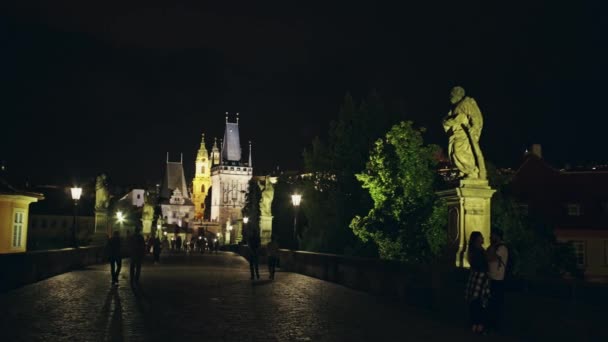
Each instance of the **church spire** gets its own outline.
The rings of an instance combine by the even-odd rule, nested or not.
[[[200,147],[198,151],[197,158],[198,159],[204,159],[208,158],[208,152],[205,145],[205,135],[203,132],[202,135]]]
[[[249,155],[248,166],[251,167],[252,167],[252,143],[250,139],[249,144]]]

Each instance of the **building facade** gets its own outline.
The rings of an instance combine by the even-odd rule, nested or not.
[[[557,240],[561,242],[570,242],[575,250],[577,264],[588,280],[597,280],[608,281],[608,172],[599,170],[579,171],[569,171],[555,169],[545,162],[540,151],[540,145],[526,156],[522,165],[513,178],[512,189],[524,212],[540,217],[544,222],[552,227]]]
[[[238,118],[238,113],[236,122],[229,122],[227,116],[224,137],[221,143],[221,150],[217,150],[217,144],[212,150],[211,185],[211,221],[218,222],[221,226],[225,242],[238,242],[242,237],[242,210],[244,206],[249,182],[253,175],[251,145],[249,143],[249,152],[247,162],[242,155]]]
[[[187,230],[192,227],[195,217],[195,208],[187,188],[183,167],[183,158],[180,158],[180,162],[170,162],[168,153],[164,177],[161,187],[159,199],[162,215],[163,224],[179,229]]]
[[[27,249],[28,224],[29,208],[30,203],[36,202],[44,198],[42,194],[26,192],[17,190],[8,184],[5,180],[0,178],[0,254],[25,252]]]

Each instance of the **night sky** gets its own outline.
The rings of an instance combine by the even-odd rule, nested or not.
[[[460,83],[479,104],[486,118],[481,144],[487,159],[500,166],[517,167],[523,150],[531,143],[542,143],[545,157],[554,164],[608,161],[605,134],[608,63],[606,6],[596,2],[522,2],[454,1],[447,3],[420,1],[412,5],[376,2],[297,2],[219,1],[217,5],[202,1],[105,1],[96,5],[83,0],[57,1],[23,1],[2,5],[0,20],[2,47],[0,58],[2,133],[0,137],[0,159],[5,161],[11,173],[25,177],[32,183],[67,183],[106,171],[115,184],[154,182],[160,178],[167,150],[177,159],[183,151],[188,175],[192,175],[201,132],[207,133],[208,145],[223,133],[226,112],[240,112],[242,148],[249,139],[253,140],[255,173],[265,172],[280,164],[282,169],[302,168],[301,153],[315,135],[326,135],[329,121],[335,119],[346,91],[359,99],[375,88],[389,103],[403,103],[406,118],[428,128],[427,141],[447,145],[439,122],[448,110],[449,88]]]

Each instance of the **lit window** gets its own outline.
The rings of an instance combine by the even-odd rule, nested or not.
[[[568,204],[567,206],[567,210],[568,216],[580,216],[581,214],[581,208],[580,204]]]
[[[572,241],[572,244],[574,248],[577,266],[582,267],[584,267],[586,263],[586,245],[584,241]]]
[[[12,247],[13,247],[17,248],[22,246],[22,238],[23,224],[25,212],[20,210],[19,211],[15,211],[13,217],[13,228],[12,243]]]

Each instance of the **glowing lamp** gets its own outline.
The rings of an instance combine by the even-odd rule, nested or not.
[[[73,200],[77,201],[80,199],[82,192],[82,188],[78,187],[74,187],[70,189],[71,191],[71,195]]]
[[[299,194],[294,194],[290,197],[292,198],[292,203],[295,207],[299,206],[302,198],[303,197]]]

